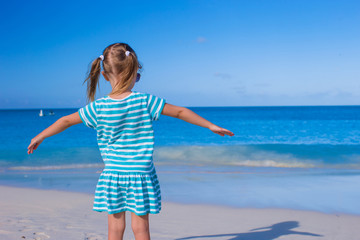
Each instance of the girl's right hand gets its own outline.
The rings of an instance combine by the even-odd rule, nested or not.
[[[44,139],[44,138],[36,136],[36,137],[32,139],[30,145],[28,147],[28,152],[26,153],[30,154],[33,153],[33,150],[37,149],[37,148],[41,143]]]
[[[226,129],[220,127],[216,125],[212,125],[208,128],[215,133],[220,135],[223,136],[227,135],[231,136],[235,136],[233,135],[235,134],[230,131]]]

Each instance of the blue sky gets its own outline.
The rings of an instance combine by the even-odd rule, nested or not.
[[[184,106],[268,106],[291,105],[359,105],[360,89],[360,1],[324,1],[316,0],[230,1],[194,0],[188,1],[4,1],[0,12],[2,36],[0,40],[0,69],[1,75],[0,108],[78,108],[86,104],[86,86],[82,85],[90,62],[101,54],[105,47],[115,42],[126,42],[133,47],[144,67],[142,79],[133,90],[151,93],[166,99],[168,103]],[[97,98],[110,93],[110,86],[102,77]]]

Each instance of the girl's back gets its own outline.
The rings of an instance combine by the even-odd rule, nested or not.
[[[95,101],[84,107],[79,109],[79,115],[86,126],[97,130],[97,139],[100,151],[105,164],[105,170],[110,170],[122,172],[129,172],[148,173],[152,172],[154,167],[152,161],[154,145],[154,133],[151,121],[158,120],[165,104],[165,100],[150,94],[142,93],[133,91],[131,94],[122,99],[116,99],[106,96]]]
[[[106,211],[110,214],[126,211],[130,211],[140,215],[144,215],[150,213],[158,213],[161,209],[161,195],[160,188],[153,162],[154,136],[152,121],[158,120],[166,101],[153,95],[133,91],[129,95],[122,99],[116,99],[106,96],[97,100],[78,110],[80,116],[85,125],[96,130],[99,149],[105,165],[104,169],[100,176],[95,192],[95,198],[93,208],[96,211]]]

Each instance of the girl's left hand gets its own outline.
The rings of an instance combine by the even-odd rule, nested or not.
[[[41,143],[44,139],[45,138],[40,137],[36,136],[38,137],[33,138],[31,141],[30,145],[28,147],[28,152],[26,153],[30,154],[33,153],[33,150],[37,149],[37,148]]]
[[[216,125],[212,125],[209,129],[215,133],[220,135],[221,136],[229,135],[230,136],[234,136],[234,133],[226,129],[220,127]]]

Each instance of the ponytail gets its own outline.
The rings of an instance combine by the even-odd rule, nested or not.
[[[95,100],[95,96],[97,88],[97,85],[99,88],[99,81],[101,69],[100,62],[101,64],[101,58],[99,57],[92,62],[91,69],[88,71],[87,76],[83,84],[86,82],[87,82],[87,98],[88,102],[91,102]]]
[[[132,84],[133,79],[136,77],[138,70],[142,68],[141,64],[138,61],[137,56],[133,49],[129,45],[125,43],[114,43],[105,48],[101,56],[97,58],[92,62],[91,67],[83,84],[87,81],[87,98],[88,102],[93,102],[95,98],[96,91],[99,86],[99,81],[101,69],[101,61],[102,63],[104,74],[108,74],[119,78],[115,83],[110,94],[120,94],[127,90]]]

